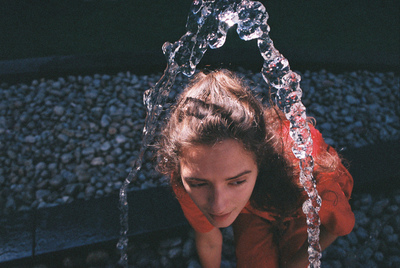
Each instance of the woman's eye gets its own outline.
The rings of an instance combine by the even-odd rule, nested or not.
[[[208,184],[206,183],[192,183],[188,185],[191,187],[195,187],[193,188],[205,186]]]
[[[242,184],[246,182],[246,180],[239,180],[241,181],[236,181],[231,183],[231,185],[237,186]]]

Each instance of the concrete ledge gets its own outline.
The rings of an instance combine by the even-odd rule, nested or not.
[[[33,213],[30,212],[26,213],[17,213],[8,217],[0,217],[0,266],[2,262],[14,260],[31,257],[34,249],[35,233],[35,222],[34,218]]]
[[[120,71],[130,71],[135,74],[140,75],[162,72],[165,68],[167,63],[161,50],[147,51],[141,51],[133,53],[117,53],[82,55],[59,56],[25,59],[0,61],[0,81],[11,83],[29,82],[34,79],[47,78],[56,78],[60,76],[75,75],[90,75],[96,73],[116,73]],[[288,59],[293,70],[313,70],[326,69],[333,72],[340,72],[358,70],[366,70],[383,72],[388,71],[399,72],[400,65],[399,61],[400,55],[392,55],[382,52],[366,55],[349,51],[310,51],[298,50],[287,47],[277,48]],[[253,40],[234,47],[228,45],[216,50],[208,49],[198,66],[198,70],[208,65],[215,69],[221,67],[231,69],[241,67],[257,72],[261,71],[263,61],[256,44]]]
[[[1,219],[0,256],[0,265],[6,266],[8,262],[20,259],[32,259],[40,255],[57,252],[89,245],[118,239],[120,230],[118,201],[118,195],[97,199],[92,199],[88,201],[78,200],[70,204],[47,208],[25,213],[18,213]],[[180,209],[179,204],[170,191],[165,186],[141,191],[133,191],[128,194],[129,210],[129,229],[128,236],[135,236],[153,232],[185,226],[187,222]]]
[[[3,79],[1,74],[15,75],[40,71],[40,75],[64,70],[69,71],[61,75],[83,69],[96,73],[95,69],[107,67],[121,71],[129,70],[142,72],[146,69],[152,72],[164,69],[166,64],[161,51],[162,44],[166,41],[175,42],[186,32],[185,23],[191,4],[189,0],[179,0],[172,2],[163,0],[143,1],[97,1],[67,0],[36,2],[16,0],[2,4],[0,27],[3,31],[0,53],[1,64],[0,79]],[[377,0],[349,1],[343,0],[324,2],[314,0],[305,2],[293,0],[281,1],[271,1],[261,0],[269,15],[268,23],[271,27],[271,35],[276,47],[289,61],[294,70],[300,70],[305,66],[309,68],[343,68],[377,70],[384,71],[388,69],[395,71],[399,68],[399,18],[398,14],[399,2],[394,0],[384,1]],[[240,40],[232,28],[228,34],[227,43],[219,51],[226,49],[225,58],[214,62],[224,62],[225,66],[238,65],[240,61],[250,64],[261,57],[257,54],[254,58],[244,41]],[[41,60],[45,61],[39,68],[36,64]],[[256,44],[251,44],[251,49],[257,51]],[[203,64],[212,64],[212,62],[204,59]],[[25,18],[27,23],[21,23],[21,18]],[[58,55],[58,57],[37,58]],[[149,69],[153,65],[157,69]],[[206,53],[207,57],[211,50]]]

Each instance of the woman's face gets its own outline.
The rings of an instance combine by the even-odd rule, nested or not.
[[[185,189],[194,202],[209,220],[211,224],[218,228],[222,228],[231,225],[249,200],[255,184],[258,173],[258,169],[255,160],[254,154],[246,151],[241,143],[232,139],[228,139],[211,146],[203,145],[193,146],[183,150],[180,160],[180,166],[182,182]]]

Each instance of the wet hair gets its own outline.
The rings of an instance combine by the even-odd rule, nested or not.
[[[184,149],[197,145],[212,145],[227,139],[234,139],[240,142],[248,152],[253,153],[259,172],[250,201],[253,207],[262,210],[275,211],[281,215],[293,212],[300,206],[304,197],[304,191],[293,176],[298,176],[298,161],[292,156],[291,149],[293,142],[289,139],[282,138],[284,119],[284,115],[275,107],[263,106],[261,101],[254,96],[241,79],[231,72],[226,70],[218,70],[206,74],[201,72],[194,77],[181,95],[171,111],[170,116],[162,131],[158,144],[158,171],[170,177],[170,183],[176,187],[183,187],[182,181],[180,177],[180,165],[179,158]]]

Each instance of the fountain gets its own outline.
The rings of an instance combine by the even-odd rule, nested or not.
[[[154,136],[158,124],[158,120],[177,74],[181,72],[187,76],[192,76],[208,47],[215,49],[224,45],[228,29],[237,24],[236,31],[241,39],[246,41],[256,39],[264,64],[261,72],[266,83],[270,85],[276,96],[274,100],[290,122],[290,136],[294,140],[293,153],[300,161],[300,181],[308,195],[309,199],[304,202],[303,211],[307,216],[309,252],[309,267],[320,267],[321,250],[319,243],[320,221],[318,213],[321,205],[321,199],[318,194],[313,176],[312,138],[306,120],[306,110],[301,101],[302,92],[300,86],[300,76],[290,70],[289,62],[274,46],[269,36],[268,15],[264,6],[259,2],[247,0],[195,0],[191,6],[186,25],[187,31],[179,40],[172,44],[167,42],[163,46],[163,52],[167,60],[167,66],[163,75],[153,88],[146,91],[144,95],[144,103],[147,108],[147,115],[143,132],[143,140],[139,156],[120,189],[121,231],[121,236],[117,246],[121,254],[120,265],[128,267],[127,249],[128,239],[128,214],[127,187],[136,177],[137,172],[141,169],[144,153]]]

